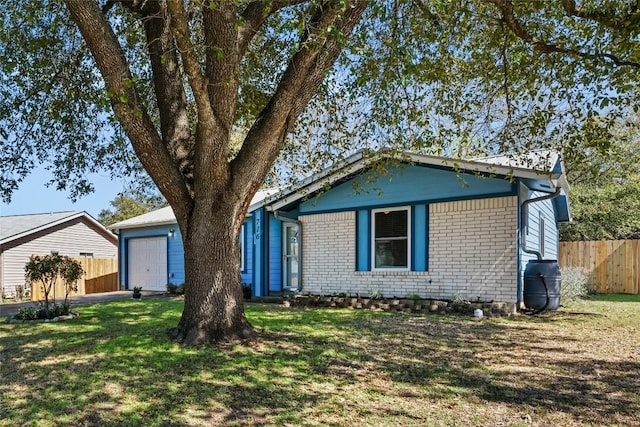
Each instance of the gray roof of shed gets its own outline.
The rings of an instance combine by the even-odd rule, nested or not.
[[[91,223],[99,229],[104,230],[105,233],[111,235],[99,222],[83,211],[65,211],[59,212],[5,216],[0,216],[0,245],[16,239],[74,219],[80,217],[84,217]]]

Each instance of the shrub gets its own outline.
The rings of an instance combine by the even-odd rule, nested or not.
[[[465,300],[463,296],[459,293],[456,293],[452,296],[451,301],[452,303],[461,304],[465,302]]]
[[[415,294],[408,294],[406,298],[410,300],[420,300],[421,298],[419,294],[413,293]]]
[[[562,283],[561,284],[561,298],[564,300],[570,300],[583,297],[590,293],[593,287],[593,281],[592,276],[586,269],[579,267],[566,267],[561,270]]]
[[[184,293],[184,283],[179,284],[181,285],[176,285],[172,283],[167,283],[167,291],[169,294],[176,295],[183,295]]]
[[[384,297],[381,291],[379,290],[372,290],[370,294],[370,298],[374,300],[384,299]]]
[[[242,287],[243,297],[246,299],[251,299],[252,295],[252,291],[251,284],[246,283],[242,283]]]
[[[66,302],[60,305],[58,304],[54,304],[48,307],[44,305],[41,305],[40,309],[37,310],[37,319],[52,319],[56,317],[69,314],[70,305]]]
[[[33,307],[24,307],[19,309],[17,314],[15,316],[16,319],[21,320],[34,320],[38,318],[38,314],[36,309]]]
[[[14,298],[15,296],[15,301],[18,302],[22,301],[25,297],[26,296],[25,287],[24,285],[16,285],[15,288],[15,293]]]

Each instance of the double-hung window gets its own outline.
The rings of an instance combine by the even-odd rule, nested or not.
[[[545,255],[545,218],[542,216],[540,216],[539,223],[539,251],[541,256],[544,257]]]
[[[372,261],[373,269],[386,270],[390,269],[403,270],[408,270],[410,267],[411,253],[411,243],[410,239],[411,233],[411,211],[409,207],[401,207],[399,208],[392,208],[372,210],[372,234],[373,238],[372,253]]]

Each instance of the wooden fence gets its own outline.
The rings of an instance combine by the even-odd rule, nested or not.
[[[118,264],[117,259],[109,258],[78,258],[74,260],[79,261],[85,273],[78,283],[78,291],[71,294],[71,296],[114,291],[119,290],[118,279]],[[65,294],[64,283],[59,279],[50,293],[49,298],[59,300],[64,299]],[[32,283],[31,288],[31,301],[37,301],[44,300],[44,294],[40,283]]]
[[[582,267],[592,273],[596,284],[598,293],[617,293],[640,294],[640,240],[614,240],[610,241],[582,241],[560,242],[559,251],[559,263],[561,268],[568,267]]]

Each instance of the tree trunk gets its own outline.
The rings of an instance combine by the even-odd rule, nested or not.
[[[247,320],[244,313],[244,301],[241,287],[239,227],[233,225],[238,221],[232,210],[219,206],[213,211],[196,207],[193,212],[187,230],[183,230],[183,243],[185,254],[185,306],[179,323],[173,334],[174,338],[186,345],[198,345],[208,343],[218,343],[254,337],[257,333]]]

